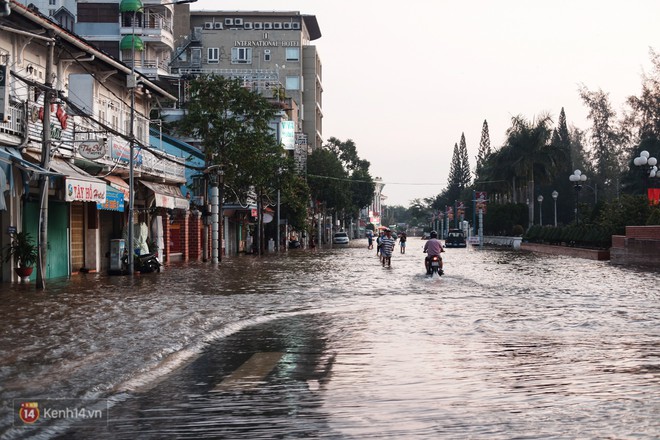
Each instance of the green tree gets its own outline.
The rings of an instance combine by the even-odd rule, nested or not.
[[[588,177],[603,190],[602,194],[609,200],[617,196],[619,191],[620,177],[627,155],[623,155],[623,138],[621,130],[617,127],[616,114],[609,101],[609,95],[601,90],[593,92],[582,86],[579,91],[581,99],[589,109],[588,118],[591,122],[590,139],[595,170],[595,175]]]
[[[471,172],[469,162],[467,147],[466,141],[464,133],[462,133],[459,145],[460,172],[460,186],[461,190],[465,190],[466,188],[470,186],[471,180]]]
[[[476,165],[475,180],[477,181],[482,180],[483,168],[486,162],[492,153],[490,141],[489,130],[487,120],[484,120],[482,128],[481,137],[478,152],[476,158]]]
[[[642,89],[639,96],[631,96],[627,98],[627,102],[632,110],[632,123],[636,132],[636,139],[643,140],[649,138],[656,139],[660,139],[660,55],[651,49],[650,53],[653,69],[651,73],[642,75]]]
[[[223,170],[224,186],[230,186],[238,193],[246,194],[249,187],[254,187],[258,194],[258,202],[262,203],[269,190],[278,184],[282,178],[295,174],[294,169],[287,161],[282,146],[278,144],[270,124],[276,117],[277,109],[264,97],[243,87],[242,81],[213,75],[198,77],[190,83],[190,97],[184,118],[177,124],[177,128],[183,133],[200,139],[205,156],[207,167],[215,166]],[[261,241],[262,233],[257,236],[260,250]],[[221,191],[220,200],[221,206],[224,198]]]
[[[526,181],[526,201],[529,201],[529,226],[534,219],[535,183],[549,182],[560,162],[567,159],[562,152],[550,144],[551,131],[550,127],[551,119],[549,115],[545,114],[534,120],[530,121],[521,116],[512,117],[512,125],[507,131],[507,138],[505,144],[496,157],[496,167],[491,168],[496,172],[501,169],[505,177],[513,175],[514,179],[520,177]],[[514,204],[517,202],[514,195]]]
[[[325,148],[320,148],[313,151],[308,160],[307,165],[309,186],[314,199],[325,204],[327,209],[334,211],[339,211],[349,208],[351,204],[350,187],[348,179],[348,175],[341,162],[333,152]]]
[[[242,86],[242,81],[213,75],[198,77],[189,84],[191,97],[184,118],[178,123],[177,128],[186,134],[201,140],[201,144],[206,157],[206,165],[219,165],[223,168],[225,182],[232,183],[237,176],[238,171],[250,165],[253,144],[259,145],[264,142],[264,136],[273,136],[272,128],[268,125],[275,118],[276,110],[266,99]]]
[[[344,142],[332,136],[322,149],[324,153],[317,154],[316,150],[310,157],[308,163],[308,174],[310,178],[310,186],[319,201],[325,202],[328,208],[348,219],[356,219],[359,214],[359,210],[367,206],[372,202],[375,189],[375,183],[369,172],[370,162],[359,157],[355,143],[349,139]],[[329,180],[335,180],[331,184]]]
[[[446,188],[444,197],[448,200],[448,204],[453,205],[454,201],[458,200],[463,188],[462,184],[463,172],[460,150],[458,144],[455,144],[451,161],[447,188]]]

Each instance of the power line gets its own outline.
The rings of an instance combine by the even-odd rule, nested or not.
[[[306,176],[310,177],[324,179],[341,181],[345,181],[359,183],[375,183],[375,181],[359,180],[347,178],[342,178],[327,176],[323,176],[317,175],[309,174]],[[431,186],[440,186],[444,184],[439,183],[426,183],[404,182],[381,182],[389,185],[408,185]]]

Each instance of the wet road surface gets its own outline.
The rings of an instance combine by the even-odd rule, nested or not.
[[[219,270],[200,263],[170,267],[165,273],[132,278],[89,275],[37,293],[19,285],[3,292],[1,350],[2,403],[10,409],[14,400],[61,397],[107,399],[107,423],[90,425],[66,421],[11,427],[16,418],[12,410],[2,415],[3,438],[517,438],[657,438],[660,434],[659,293],[648,287],[659,273],[616,267],[603,262],[494,250],[452,249],[445,254],[445,277],[430,279],[423,275],[422,241],[411,238],[405,255],[394,253],[391,268],[383,268],[361,240],[346,248],[313,251],[299,250],[260,259],[245,257],[226,259]]]

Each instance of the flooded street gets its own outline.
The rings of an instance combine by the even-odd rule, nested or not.
[[[37,438],[87,439],[246,438],[420,439],[433,438],[660,438],[660,273],[615,266],[603,262],[495,249],[447,249],[444,277],[431,279],[424,276],[422,240],[409,237],[407,254],[394,253],[391,268],[381,268],[374,250],[366,250],[366,240],[354,240],[348,248],[297,250],[261,258],[242,256],[224,259],[219,269],[203,262],[170,266],[162,273],[130,277],[87,274],[69,281],[51,282],[44,293],[27,284],[0,287],[0,439]],[[16,404],[43,399],[86,399],[103,408],[103,423],[80,423],[60,418],[25,424],[16,415]]]

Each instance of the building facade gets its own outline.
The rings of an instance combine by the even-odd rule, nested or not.
[[[321,36],[316,17],[312,15],[303,15],[298,12],[218,11],[190,11],[189,36],[178,41],[176,51],[171,64],[173,74],[186,78],[202,75],[218,75],[242,79],[247,87],[266,96],[291,100],[293,111],[291,117],[298,142],[305,142],[312,151],[323,144],[322,129],[322,64],[316,47],[310,43]],[[181,94],[181,102],[185,107],[185,94]]]
[[[174,154],[152,144],[149,134],[151,104],[156,100],[175,101],[175,97],[144,77],[138,83],[131,68],[96,48],[33,9],[11,1],[11,15],[0,18],[0,65],[3,75],[0,132],[0,185],[3,189],[0,207],[0,245],[9,243],[11,232],[27,231],[36,239],[46,222],[48,250],[44,278],[64,277],[82,271],[101,271],[107,269],[111,240],[125,238],[128,225],[143,225],[160,215],[166,231],[171,218],[185,218],[190,204],[179,189],[186,181],[186,154]],[[2,265],[2,281],[16,281],[16,275],[11,271],[13,262]],[[127,210],[131,179],[134,184],[134,218],[128,219]],[[131,168],[135,178],[129,179]]]

